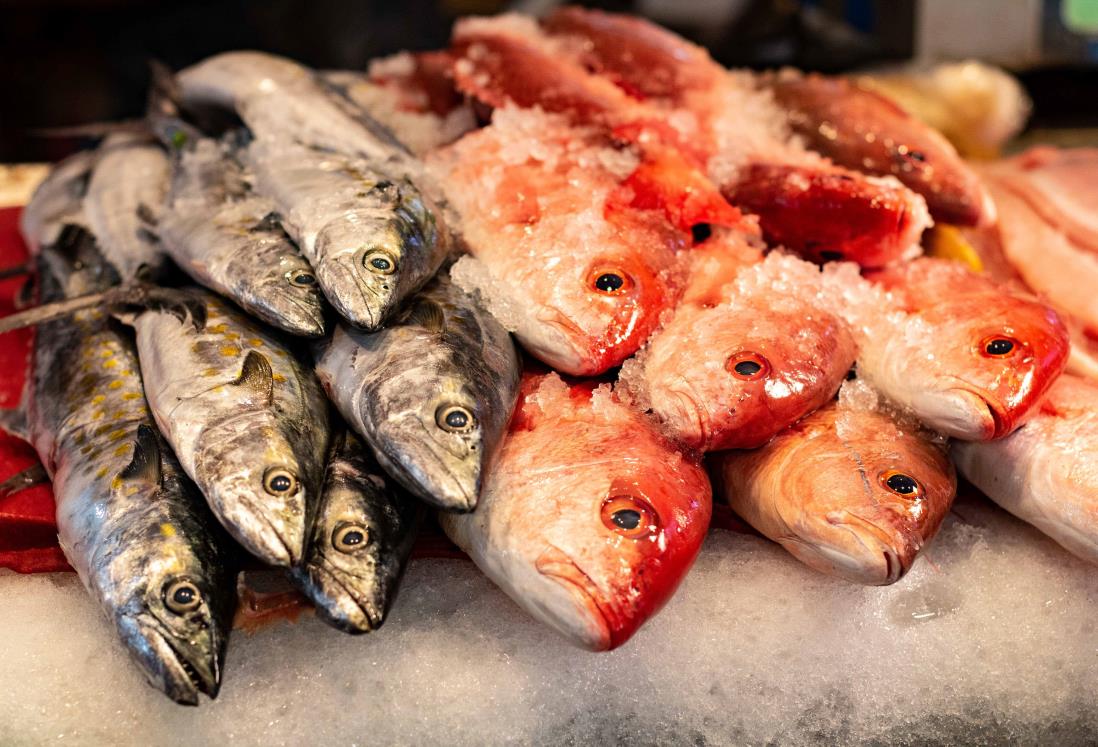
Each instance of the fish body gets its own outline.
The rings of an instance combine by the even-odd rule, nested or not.
[[[480,504],[472,514],[440,516],[444,530],[492,580],[529,613],[579,646],[602,651],[621,645],[670,598],[695,559],[708,528],[712,508],[709,484],[698,464],[686,458],[638,412],[613,398],[606,387],[593,391],[593,384],[567,385],[555,374],[525,377],[523,397],[499,457],[487,477]]]
[[[285,332],[315,338],[324,333],[323,301],[312,269],[278,223],[274,202],[250,192],[245,182],[242,168],[218,141],[203,137],[195,143],[186,145],[177,155],[168,202],[159,215],[154,229],[165,251],[198,283],[232,300],[251,315]]]
[[[449,234],[432,202],[410,180],[379,170],[368,160],[308,147],[294,142],[255,140],[242,155],[254,178],[257,192],[273,200],[283,225],[314,269],[319,287],[339,314],[356,326],[371,330],[379,329],[407,297],[424,285],[438,270],[450,250]]]
[[[952,455],[959,472],[969,481],[1006,510],[1037,528],[1074,554],[1092,563],[1098,563],[1098,384],[1065,374],[1054,384],[1034,415],[1025,426],[1006,438],[987,443],[953,442]]]
[[[349,633],[364,633],[377,629],[382,623],[393,600],[411,550],[420,511],[416,502],[405,494],[395,489],[362,443],[348,431],[344,430],[333,436],[316,520],[303,564],[291,571],[296,584],[316,607],[319,616],[334,627]]]
[[[731,507],[755,529],[784,548],[809,567],[857,583],[881,585],[895,582],[908,571],[917,555],[935,535],[956,494],[956,476],[943,448],[923,433],[875,409],[844,404],[842,393],[838,401],[823,407],[780,434],[759,450],[723,452],[714,459],[715,478]]]
[[[96,154],[95,150],[82,150],[55,165],[35,190],[30,200],[20,215],[20,232],[32,254],[36,254],[41,247],[56,243],[64,226],[83,219],[81,206],[95,162]]]
[[[66,556],[109,619],[149,683],[179,703],[197,704],[199,691],[216,697],[234,602],[234,562],[228,542],[156,430],[144,397],[133,343],[116,329],[101,310],[83,310],[73,317],[41,325],[35,338],[28,423],[33,443],[53,482],[60,542]],[[46,247],[41,251],[43,295],[46,301],[102,290],[117,281],[85,232],[83,238],[67,247]]]
[[[164,269],[165,255],[141,219],[140,214],[159,209],[166,197],[170,179],[170,160],[165,151],[147,135],[120,132],[107,136],[100,146],[83,201],[83,209],[88,227],[96,239],[105,258],[118,272],[122,280],[133,279],[141,270],[154,276]]]
[[[1023,424],[1065,367],[1069,352],[1069,334],[1056,312],[1027,293],[976,274],[954,261],[925,258],[868,276],[876,285],[890,293],[893,301],[907,314],[898,330],[881,332],[862,342],[858,368],[877,389],[936,431],[963,440],[986,440],[1004,437]]]
[[[350,426],[366,440],[383,468],[406,489],[435,506],[449,511],[471,511],[477,503],[485,473],[499,446],[518,393],[519,363],[512,341],[503,327],[443,274],[415,297],[402,317],[377,333],[366,333],[341,324],[317,352],[317,373],[329,396]]]
[[[778,103],[787,109],[791,126],[813,148],[842,166],[881,176],[894,176],[925,199],[934,219],[954,224],[971,225],[992,220],[995,214],[994,207],[976,175],[972,172],[945,138],[882,95],[849,80],[812,74],[806,75],[785,72],[767,79]]]
[[[312,371],[266,329],[214,295],[196,290],[183,295],[179,304],[152,305],[128,318],[135,329],[146,395],[156,421],[177,454],[184,469],[198,485],[218,519],[244,548],[270,565],[290,566],[302,560],[307,533],[318,501],[328,440],[327,403]]]

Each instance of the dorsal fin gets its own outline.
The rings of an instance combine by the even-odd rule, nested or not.
[[[405,323],[421,325],[434,334],[441,334],[445,328],[445,313],[441,306],[432,300],[421,298],[416,301],[409,310],[405,318]]]
[[[256,394],[261,401],[269,405],[273,400],[273,371],[269,361],[262,353],[252,350],[246,355],[239,377],[233,382],[234,386],[246,387]]]
[[[154,485],[159,484],[161,479],[161,457],[159,440],[153,428],[146,424],[140,424],[138,428],[134,445],[134,452],[130,463],[121,471],[120,476],[123,480],[139,480]]]

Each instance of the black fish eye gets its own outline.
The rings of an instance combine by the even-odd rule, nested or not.
[[[756,361],[750,360],[745,360],[737,363],[734,367],[735,372],[743,376],[750,377],[758,373],[762,368],[761,364]]]
[[[396,268],[395,260],[390,255],[383,251],[379,250],[375,250],[367,253],[363,259],[363,264],[365,268],[374,273],[384,275],[392,274]]]
[[[738,378],[745,380],[755,380],[765,378],[770,372],[770,363],[763,355],[749,351],[743,351],[731,356],[726,363],[726,368]]]
[[[622,529],[631,530],[636,529],[639,525],[641,520],[641,516],[640,512],[633,509],[621,509],[612,513],[611,518],[614,524]]]
[[[1000,336],[995,336],[984,341],[983,350],[986,355],[993,357],[1004,357],[1012,353],[1016,346],[1016,342],[1009,338]]]
[[[164,603],[168,610],[176,614],[184,614],[198,608],[202,601],[200,592],[192,582],[185,580],[180,580],[169,585],[164,592]]]
[[[296,479],[291,473],[284,469],[278,468],[272,468],[265,473],[263,485],[266,491],[273,495],[280,495],[292,492],[295,488],[297,483]]]
[[[334,547],[338,550],[345,553],[351,553],[360,549],[368,544],[369,538],[369,532],[367,528],[357,524],[345,524],[336,528],[333,534],[332,542]]]
[[[624,279],[619,275],[615,273],[603,273],[595,280],[595,287],[600,291],[607,293],[613,293],[621,289],[624,285]]]
[[[602,505],[600,512],[604,526],[621,536],[631,539],[651,538],[658,534],[660,526],[659,516],[653,507],[644,499],[626,494],[621,494],[608,497]]]
[[[290,276],[290,283],[295,286],[304,287],[312,286],[316,283],[316,279],[314,275],[306,272],[299,272]]]
[[[436,413],[436,422],[440,428],[449,432],[464,432],[472,429],[476,422],[472,413],[464,407],[455,405],[443,405]]]
[[[913,477],[905,473],[895,470],[889,470],[881,473],[879,479],[882,485],[890,491],[898,495],[906,497],[919,497],[922,493],[922,488],[919,482]]]

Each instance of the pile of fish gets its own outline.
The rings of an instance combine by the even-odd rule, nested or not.
[[[37,324],[24,427],[53,485],[62,548],[152,684],[182,704],[218,693],[240,565],[248,556],[286,572],[330,624],[356,634],[382,625],[426,508],[461,549],[524,609],[581,646],[602,651],[622,644],[669,599],[695,559],[711,521],[714,493],[752,527],[813,568],[867,585],[895,583],[933,539],[957,492],[956,468],[994,500],[1082,556],[1098,563],[1098,384],[1063,372],[1094,298],[1032,281],[1073,316],[1067,319],[1015,279],[921,254],[928,228],[1008,236],[1015,194],[976,174],[943,138],[884,98],[850,81],[788,71],[758,74],[722,69],[702,49],[640,19],[566,7],[539,21],[517,15],[461,20],[447,50],[379,59],[367,73],[317,71],[256,51],[223,53],[177,73],[156,70],[147,119],[113,127],[98,145],[57,165],[23,212],[22,229],[35,258],[41,305],[22,315]],[[1093,216],[1068,226],[1072,250],[1093,264]]]

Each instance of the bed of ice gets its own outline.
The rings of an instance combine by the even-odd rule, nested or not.
[[[695,568],[669,606],[620,650],[600,655],[573,649],[524,614],[466,561],[415,560],[390,618],[382,631],[357,639],[327,628],[310,616],[233,639],[221,698],[192,710],[174,705],[143,684],[72,575],[0,576],[0,690],[0,744],[104,743],[377,744],[563,744],[586,743],[801,744],[863,741],[900,744],[1035,742],[1066,745],[1090,740],[1098,727],[1095,609],[1098,575],[1032,529],[979,499],[961,500],[940,535],[907,577],[891,588],[860,588],[816,575],[763,539],[714,529]]]

